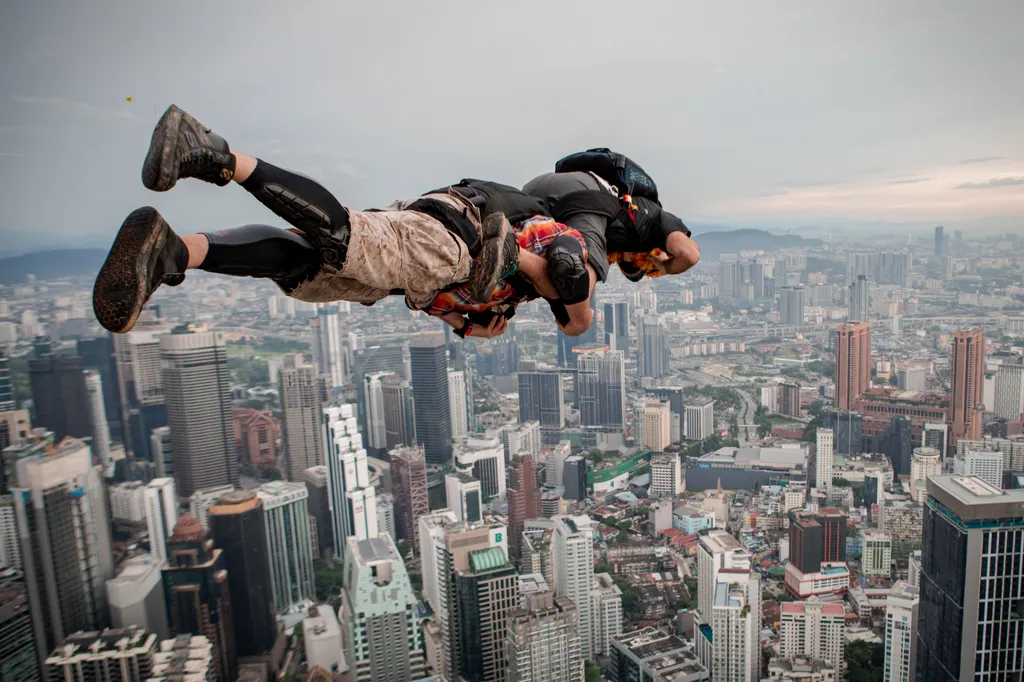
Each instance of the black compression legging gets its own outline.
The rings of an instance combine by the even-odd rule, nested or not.
[[[328,190],[314,180],[300,174],[277,167],[258,158],[257,164],[251,174],[241,185],[267,207],[296,228],[304,230],[314,226],[334,232],[349,225],[348,211]]]

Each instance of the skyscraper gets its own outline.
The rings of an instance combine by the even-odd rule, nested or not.
[[[841,603],[824,603],[818,598],[813,596],[802,602],[790,602],[781,604],[781,621],[779,641],[779,650],[782,657],[789,659],[799,656],[812,660],[821,660],[838,671],[844,668],[844,650],[845,612]]]
[[[668,498],[673,499],[684,491],[684,487],[682,478],[680,458],[678,453],[674,452],[661,455],[656,455],[651,458],[649,495],[653,498]]]
[[[414,338],[410,343],[410,360],[412,375],[412,385],[416,404],[421,407],[416,414],[416,431],[419,441],[423,446],[428,463],[442,465],[448,463],[452,456],[451,435],[452,431],[448,384],[447,356],[443,335],[435,333],[424,333]],[[433,406],[429,411],[424,407],[428,405]]]
[[[385,430],[386,446],[388,450],[400,447],[408,447],[416,444],[415,408],[411,383],[395,374],[390,374],[381,381],[381,386],[384,402]]]
[[[106,420],[110,430],[110,436],[117,440],[122,440],[121,398],[118,392],[117,372],[112,334],[108,334],[103,336],[77,341],[77,354],[82,357],[85,367],[99,372],[102,380],[103,398]],[[3,410],[1,398],[0,400],[0,411]]]
[[[761,618],[761,596],[760,573],[756,571],[729,573],[724,571],[719,573],[715,588],[710,622],[713,630],[712,655],[709,671],[715,682],[756,682],[760,681],[761,655],[761,645],[759,637]]]
[[[557,370],[541,369],[529,369],[522,367],[518,375],[519,405],[519,422],[538,421],[542,429],[561,430],[565,425],[564,392],[561,373]]]
[[[225,484],[238,485],[239,475],[234,444],[230,392],[231,379],[227,364],[227,353],[221,333],[207,331],[196,325],[182,325],[160,338],[160,344],[168,421],[171,431],[175,478],[179,495],[186,498],[198,489]]]
[[[508,682],[582,682],[584,665],[580,653],[580,635],[576,605],[569,599],[564,597],[556,598],[550,589],[544,589],[521,596],[522,605],[509,613],[506,638],[508,670]]]
[[[29,359],[29,374],[34,406],[34,426],[52,430],[58,442],[66,436],[78,438],[92,438],[94,434],[90,399],[86,384],[86,376],[81,357],[75,356],[59,356],[49,354]]]
[[[344,387],[346,374],[345,352],[344,339],[340,330],[338,308],[333,305],[324,305],[318,309],[316,316],[310,318],[312,356],[320,377],[324,378],[329,393]]]
[[[11,489],[21,546],[21,556],[34,622],[34,629],[41,656],[51,651],[69,635],[80,630],[96,630],[108,622],[108,608],[105,582],[114,576],[110,531],[104,491],[98,469],[93,464],[89,447],[79,440],[68,439],[45,456],[19,459],[16,465],[16,486]]]
[[[815,466],[816,476],[816,488],[827,496],[832,487],[832,479],[834,459],[834,432],[830,429],[819,427],[817,431],[816,442],[816,462]]]
[[[351,536],[363,539],[376,536],[377,528],[375,490],[370,484],[366,454],[356,421],[354,407],[350,404],[324,408],[325,453],[327,462],[329,495],[335,551],[341,553],[347,545],[346,539]]]
[[[624,428],[626,418],[624,356],[622,351],[590,350],[578,354],[576,393],[582,426],[602,426],[620,429]]]
[[[476,523],[482,520],[483,495],[480,481],[468,472],[458,470],[445,475],[445,491],[448,508],[453,510],[458,521],[468,523]]]
[[[555,564],[559,567],[555,574],[555,591],[557,596],[570,598],[576,605],[579,615],[582,658],[589,660],[593,652],[593,619],[591,595],[594,583],[593,543],[590,528],[580,528],[577,524],[577,517],[563,516],[556,516],[551,520],[555,522],[554,545]]]
[[[199,520],[195,516],[185,515],[180,517],[168,541],[168,565],[162,570],[169,625],[173,636],[199,632],[210,641],[216,682],[232,682],[237,679],[238,666],[236,646],[235,617],[233,613],[229,579],[222,550],[215,547]]]
[[[149,679],[157,643],[157,635],[133,625],[122,629],[106,629],[101,632],[76,632],[66,637],[46,659],[46,670],[49,679],[70,682],[90,682],[94,680],[117,680],[121,682],[144,682]]]
[[[836,358],[834,380],[835,389],[834,406],[840,410],[854,410],[855,402],[870,387],[871,365],[871,339],[869,321],[838,326],[835,344],[835,352]]]
[[[671,413],[668,403],[647,400],[642,411],[642,422],[638,427],[642,435],[643,447],[656,452],[663,452],[671,443]]]
[[[110,431],[106,419],[101,375],[96,370],[85,370],[85,383],[89,413],[89,420],[92,426],[91,445],[95,461],[104,468],[108,476],[113,473],[113,466],[111,455]]]
[[[173,531],[177,521],[177,510],[178,506],[174,482],[172,478],[163,477],[152,480],[143,491],[143,495],[150,546],[150,552],[157,561],[162,564],[168,560],[167,547],[167,539]]]
[[[587,499],[587,470],[586,459],[578,454],[564,459],[562,480],[565,490],[564,496],[566,499],[583,500]]]
[[[1003,364],[997,370],[995,380],[995,396],[994,411],[997,417],[1010,421],[1018,420],[1024,412],[1024,364]]]
[[[346,631],[345,641],[347,648],[345,656],[357,682],[394,682],[417,680],[425,678],[425,659],[416,611],[417,600],[401,557],[391,536],[384,535],[362,540],[348,537],[345,559],[346,584],[342,594],[342,626]]]
[[[37,682],[41,680],[39,662],[49,652],[43,652],[37,642],[33,630],[33,619],[23,574],[15,568],[1,568],[0,573],[0,668],[3,672],[4,680],[22,680],[26,682]]]
[[[480,481],[483,493],[488,498],[504,498],[507,489],[506,470],[504,446],[497,438],[480,434],[461,438],[455,447],[455,456],[457,467],[471,472],[474,477]]]
[[[804,313],[805,299],[803,286],[784,286],[779,288],[779,303],[780,323],[784,325],[797,326],[802,326],[804,322]]]
[[[267,554],[269,558],[271,586],[275,608],[279,613],[316,598],[314,585],[312,547],[310,541],[309,514],[307,505],[308,493],[305,484],[280,481],[264,483],[257,492],[265,513]]]
[[[1000,490],[977,478],[942,475],[928,480],[923,524],[920,597],[917,636],[917,679],[941,682],[1019,677],[1024,667],[1020,634],[1021,587],[1024,583],[1024,565],[1020,560],[1024,539],[1024,490]]]
[[[661,316],[645,315],[639,326],[640,376],[658,378],[665,376],[668,371],[668,359],[667,336]]]
[[[537,485],[537,479],[533,455],[513,455],[510,471],[509,487],[507,492],[509,528],[509,552],[511,559],[519,560],[525,519],[541,518],[541,493]]]
[[[459,621],[459,643],[458,674],[468,682],[504,682],[507,673],[506,642],[508,616],[519,601],[518,576],[514,567],[508,562],[504,548],[492,547],[468,552],[468,567],[456,572],[455,581],[457,600],[456,617]]]
[[[361,377],[374,372],[392,372],[405,381],[411,381],[411,366],[409,345],[408,342],[393,346],[374,346],[353,350],[352,371],[352,377],[356,390],[357,397],[356,404],[359,422],[363,429],[367,430],[365,396],[363,392],[364,384]]]
[[[234,616],[236,634],[235,643],[238,656],[261,656],[272,648],[276,639],[275,605],[270,571],[265,510],[257,491],[240,491],[224,494],[208,509],[210,532],[214,545],[223,551],[224,565],[228,572],[232,611]]]
[[[121,402],[121,413],[126,450],[136,458],[153,460],[150,448],[152,430],[168,425],[165,398],[160,337],[169,332],[169,327],[151,323],[143,323],[141,319],[132,331],[126,334],[113,336],[118,392]]]
[[[630,352],[629,335],[629,302],[624,302],[604,303],[604,329],[605,335],[604,342],[613,350],[621,350],[628,357]]]
[[[156,633],[160,639],[166,639],[170,632],[167,619],[165,594],[162,579],[162,569],[164,562],[158,560],[150,554],[135,555],[122,563],[116,577],[106,582],[112,627],[117,628],[137,626]]]
[[[904,581],[896,581],[886,598],[884,680],[888,682],[916,682],[916,633],[918,626],[918,613],[920,597],[919,588]]]
[[[320,556],[327,556],[334,547],[333,542],[333,533],[328,484],[328,470],[326,466],[322,465],[305,470],[305,480],[308,496],[307,504],[309,513],[315,520],[317,535],[317,544]]]
[[[714,416],[714,409],[715,401],[707,398],[699,398],[692,401],[685,406],[684,432],[686,440],[701,440],[712,435],[715,427]]]
[[[429,512],[426,473],[426,463],[422,446],[391,450],[392,487],[395,499],[395,522],[397,538],[411,541],[415,551],[419,549],[418,526],[419,518]]]
[[[278,383],[283,413],[283,421],[286,446],[286,464],[284,474],[289,481],[301,481],[306,469],[323,464],[324,456],[322,437],[322,405],[315,367],[304,361],[300,354],[292,354],[284,357]]]
[[[985,344],[983,329],[975,327],[954,332],[950,368],[951,393],[950,399],[951,446],[955,449],[958,439],[977,440],[981,438],[983,427],[983,395],[985,368],[984,352]]]
[[[15,409],[16,406],[14,398],[10,369],[10,359],[6,347],[0,345],[0,412],[10,411]]]
[[[449,404],[452,428],[451,433],[452,440],[466,435],[468,428],[468,399],[464,372],[448,369],[448,382]]]
[[[850,284],[848,320],[851,322],[864,322],[869,320],[870,310],[870,283],[866,276],[860,274],[855,281]]]
[[[942,257],[947,255],[948,249],[948,236],[944,234],[944,226],[936,226],[934,230],[934,253],[936,257]]]
[[[373,372],[362,377],[366,419],[365,418],[364,444],[368,451],[376,456],[382,455],[386,450],[386,436],[385,405],[382,387],[382,380],[390,374],[382,372]]]

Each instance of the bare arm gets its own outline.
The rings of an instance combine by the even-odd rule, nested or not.
[[[507,330],[507,319],[502,315],[495,315],[490,324],[486,326],[473,323],[467,336],[478,338],[492,338],[499,336]],[[460,330],[468,323],[468,319],[460,313],[455,312],[451,312],[441,316],[442,320],[454,329]]]
[[[542,256],[533,253],[524,249],[520,248],[519,253],[520,272],[529,279],[540,295],[547,299],[558,299],[557,294],[548,272],[547,260]]]
[[[696,265],[700,257],[699,245],[682,231],[675,231],[670,233],[666,241],[666,253],[654,258],[659,270],[666,275],[681,274]]]

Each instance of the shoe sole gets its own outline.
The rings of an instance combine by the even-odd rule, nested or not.
[[[502,256],[503,246],[507,235],[512,228],[503,213],[494,213],[485,217],[482,226],[482,242],[480,251],[476,259],[476,266],[470,281],[470,290],[475,300],[486,301],[490,297],[500,278],[502,267]]]
[[[160,118],[153,132],[148,152],[145,158],[142,171],[142,180],[145,188],[159,192],[168,191],[176,184],[179,164],[180,160],[177,151],[180,126],[184,111],[175,105],[171,105]]]
[[[105,262],[97,275],[93,296],[93,308],[97,319],[104,328],[114,333],[123,334],[132,329],[149,297],[148,276],[167,239],[170,227],[153,207],[144,207],[132,212],[123,223]]]

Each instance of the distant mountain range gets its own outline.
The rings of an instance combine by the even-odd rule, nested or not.
[[[93,277],[99,270],[107,253],[107,249],[90,248],[41,251],[0,259],[0,284],[14,284],[25,283],[28,275],[33,274],[40,280],[51,280],[84,276]],[[737,253],[744,250],[762,250],[769,251],[800,246],[811,247],[822,245],[822,241],[818,239],[809,239],[794,235],[781,235],[753,229],[695,232],[694,236],[701,248],[701,260],[710,261],[717,260],[722,253]]]

